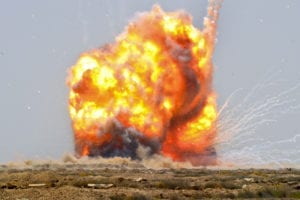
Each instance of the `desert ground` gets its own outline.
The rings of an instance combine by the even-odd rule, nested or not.
[[[29,160],[24,166],[12,165],[0,165],[0,199],[31,200],[39,199],[43,200],[52,199],[80,199],[84,200],[93,199],[109,199],[113,200],[122,199],[180,199],[230,199],[257,198],[300,199],[300,170],[291,168],[273,169],[236,169],[232,170],[224,169],[193,168],[189,169],[185,168],[173,168],[151,169],[141,165],[128,165],[128,163],[111,164],[95,163],[81,164],[83,163],[68,163],[58,164],[52,163],[32,164]]]

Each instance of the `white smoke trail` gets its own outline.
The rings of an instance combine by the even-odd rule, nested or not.
[[[257,84],[239,103],[235,103],[235,97],[241,92],[241,88],[232,94],[221,108],[219,112],[219,119],[218,124],[219,134],[216,140],[216,143],[221,164],[234,163],[238,166],[246,166],[257,167],[269,164],[271,163],[280,167],[289,163],[294,164],[300,163],[300,134],[296,134],[290,138],[280,139],[274,141],[262,134],[259,130],[262,126],[277,122],[283,116],[299,109],[299,103],[297,106],[297,96],[300,92],[300,83],[288,88],[283,88],[283,81],[278,80],[279,72],[275,72]],[[275,91],[273,95],[271,91]],[[278,81],[273,81],[275,79]]]

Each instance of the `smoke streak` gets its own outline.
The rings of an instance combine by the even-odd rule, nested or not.
[[[238,166],[263,166],[271,163],[279,167],[294,163],[299,163],[299,159],[300,147],[293,143],[299,143],[300,139],[300,135],[296,134],[290,138],[282,139],[268,138],[262,134],[259,130],[263,126],[276,123],[282,117],[299,109],[295,94],[299,93],[300,89],[300,83],[286,88],[282,87],[282,82],[278,81],[280,73],[276,71],[265,78],[254,87],[242,98],[236,96],[243,91],[240,89],[232,94],[221,108],[218,115],[218,127],[219,133],[216,142],[219,155],[220,163],[222,165],[230,163],[234,163]],[[241,99],[237,104],[235,97]],[[273,94],[269,91],[275,91]],[[282,136],[286,135],[283,132]]]

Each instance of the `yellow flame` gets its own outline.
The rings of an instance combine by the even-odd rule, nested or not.
[[[90,144],[96,141],[100,143],[109,137],[101,139],[98,133],[98,128],[105,124],[109,118],[116,118],[125,126],[133,127],[149,138],[156,137],[162,139],[172,119],[181,113],[186,101],[185,97],[187,88],[185,78],[181,68],[190,67],[196,74],[199,81],[208,81],[200,84],[205,90],[202,95],[208,95],[206,103],[200,113],[183,125],[175,125],[180,132],[177,142],[185,144],[199,142],[202,136],[208,133],[213,129],[216,118],[216,111],[215,98],[210,89],[211,73],[212,69],[210,63],[212,47],[208,37],[192,25],[190,18],[179,13],[164,13],[159,7],[155,7],[152,12],[143,16],[138,23],[129,26],[123,34],[117,38],[116,43],[104,49],[95,50],[91,52],[83,54],[72,68],[68,83],[71,89],[69,96],[69,109],[76,136]],[[189,54],[188,64],[183,65],[176,54],[176,50],[185,49]],[[89,152],[88,145],[83,145],[81,154],[86,156]],[[179,144],[177,148],[182,148]]]

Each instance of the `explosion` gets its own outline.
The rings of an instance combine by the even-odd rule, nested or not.
[[[124,32],[116,38],[116,42],[82,54],[76,64],[71,68],[67,83],[70,88],[69,99],[69,110],[73,125],[75,144],[75,151],[78,156],[98,156],[107,157],[118,156],[139,159],[137,151],[140,147],[146,148],[149,154],[159,154],[171,158],[175,161],[188,161],[195,165],[216,164],[216,153],[213,146],[215,137],[217,132],[216,127],[217,114],[216,109],[216,96],[212,88],[212,76],[213,72],[212,55],[214,49],[216,26],[220,4],[210,0],[208,16],[204,21],[204,30],[202,31],[192,26],[192,17],[183,11],[173,12],[165,12],[158,6],[154,6],[151,12],[141,14],[132,22],[128,26]]]

